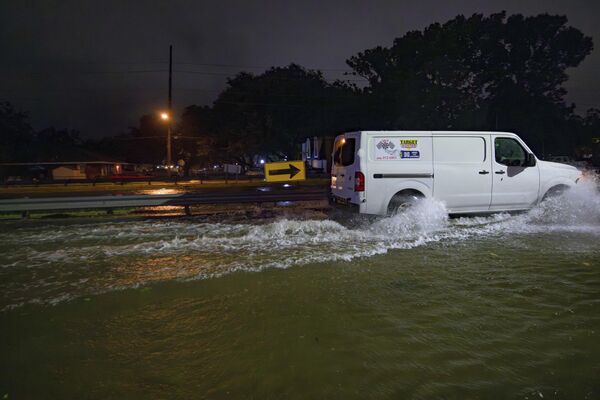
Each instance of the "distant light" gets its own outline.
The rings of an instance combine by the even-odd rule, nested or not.
[[[344,137],[343,139],[342,137],[341,142],[342,145],[346,143],[346,139]]]
[[[286,184],[283,184],[283,187],[287,188],[292,187],[292,185],[288,183],[284,183]]]
[[[260,162],[260,164],[265,164],[265,160],[263,159],[261,159]]]
[[[165,121],[169,120],[170,118],[168,113],[164,112],[163,111],[160,115],[160,118]]]

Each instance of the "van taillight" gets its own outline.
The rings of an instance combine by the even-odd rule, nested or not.
[[[364,175],[362,172],[357,171],[355,174],[354,191],[357,192],[363,192],[365,189],[365,180]]]

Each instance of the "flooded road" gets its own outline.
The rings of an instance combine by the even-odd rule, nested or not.
[[[331,217],[207,223],[193,218],[11,223],[0,224],[0,392],[14,398],[418,398],[600,398],[600,197],[595,186],[589,183],[520,215],[499,214],[487,217],[449,219],[443,204],[428,200],[395,217],[374,219],[338,214]]]

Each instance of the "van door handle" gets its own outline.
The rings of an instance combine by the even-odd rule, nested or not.
[[[495,174],[499,174],[501,175],[507,173],[503,170],[499,170],[501,171],[496,171]]]
[[[479,170],[479,174],[484,175],[489,174],[489,171],[485,170],[481,170],[480,172]]]

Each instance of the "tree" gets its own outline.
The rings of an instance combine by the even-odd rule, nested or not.
[[[205,167],[215,162],[220,162],[216,146],[218,140],[217,139],[214,128],[214,113],[210,107],[204,106],[190,105],[184,111],[177,127],[176,146],[178,156],[186,161],[186,169],[192,166],[198,166]]]
[[[295,63],[288,66],[273,68],[258,76],[243,72],[228,81],[228,86],[218,97],[213,106],[214,119],[212,128],[219,153],[224,159],[231,159],[246,165],[250,163],[253,156],[259,154],[271,159],[296,156],[299,143],[307,137],[329,134],[344,128],[342,113],[350,110],[346,105],[358,97],[355,89],[341,82],[330,84],[325,80],[321,72],[305,69]]]
[[[63,161],[76,159],[79,155],[81,142],[79,138],[79,134],[76,130],[58,129],[51,127],[35,132],[29,123],[28,116],[25,112],[18,111],[9,103],[1,103],[0,108],[0,162],[24,162]]]
[[[26,161],[31,157],[31,145],[35,139],[33,129],[30,124],[26,113],[19,111],[9,102],[0,103],[0,162],[4,163]]]
[[[144,163],[155,164],[162,163],[166,158],[166,146],[167,126],[161,121],[157,115],[143,115],[139,120],[138,126],[128,128],[128,132],[105,138],[98,140],[91,140],[87,141],[85,147],[89,150],[97,152],[111,157],[117,160],[136,163]]]
[[[82,143],[78,131],[65,129],[58,129],[51,127],[42,130],[36,133],[32,145],[29,161],[79,161],[83,160],[81,145]]]
[[[546,141],[550,147],[563,146],[568,139],[565,122],[573,112],[573,106],[567,106],[564,101],[565,90],[561,85],[567,80],[566,69],[577,66],[592,50],[592,40],[573,27],[567,26],[567,17],[544,14],[532,17],[513,15],[507,18],[505,12],[485,16],[477,13],[468,18],[458,16],[442,25],[434,23],[422,31],[413,31],[395,40],[390,48],[378,47],[362,52],[346,61],[356,74],[369,80],[369,85],[365,90],[371,105],[369,111],[375,127],[389,129],[497,129],[518,131],[538,149]]]

